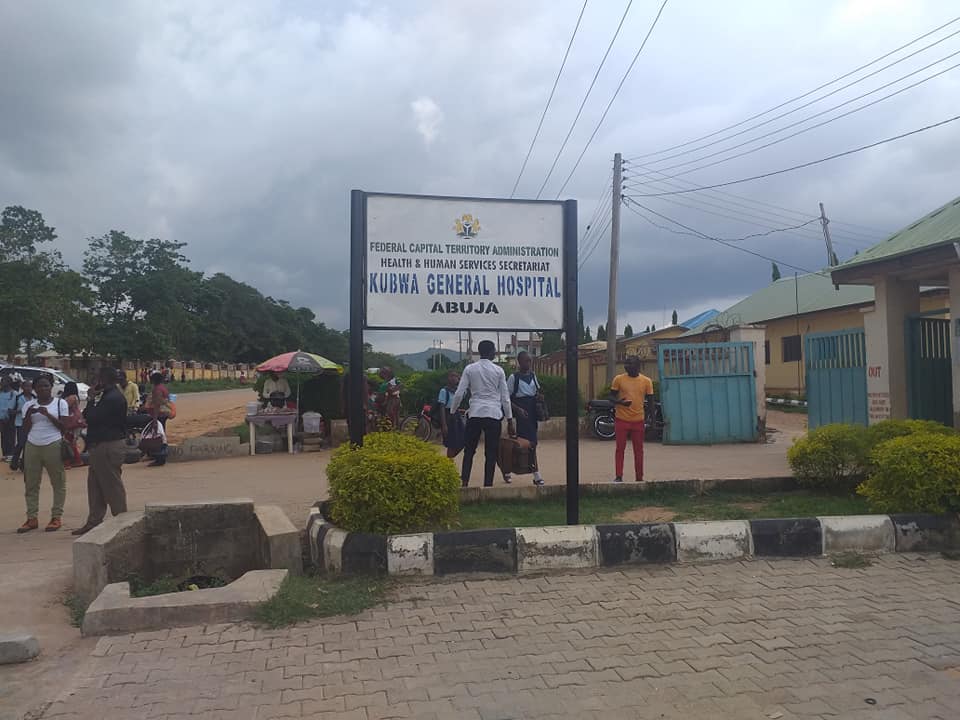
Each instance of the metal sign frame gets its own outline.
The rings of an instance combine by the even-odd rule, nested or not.
[[[566,506],[567,524],[579,524],[579,467],[578,366],[577,343],[568,340],[577,336],[578,287],[577,230],[577,204],[575,200],[555,201],[381,193],[370,193],[355,189],[351,193],[350,311],[349,386],[347,390],[352,399],[348,406],[351,444],[360,446],[363,442],[367,388],[363,364],[363,334],[365,329],[419,331],[458,331],[464,328],[454,326],[429,328],[387,327],[369,328],[366,323],[367,198],[373,196],[403,197],[471,202],[493,202],[560,205],[562,209],[562,223],[563,331],[568,339],[566,346]],[[500,326],[485,328],[469,328],[479,332],[511,331],[514,327]]]

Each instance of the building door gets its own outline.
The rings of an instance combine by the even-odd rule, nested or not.
[[[756,441],[759,435],[757,412],[753,342],[727,342],[720,343],[660,345],[658,355],[661,398],[665,424],[663,442],[667,444],[706,444]]]
[[[853,423],[866,425],[868,421],[867,388],[867,370],[865,340],[865,332],[862,327],[838,331],[807,334],[805,338],[805,366],[809,429],[832,423]]]
[[[952,376],[949,320],[931,317],[912,317],[907,321],[908,393],[909,413],[911,418],[936,421],[953,427]]]

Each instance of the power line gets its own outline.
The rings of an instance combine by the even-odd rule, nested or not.
[[[573,132],[602,69],[617,38],[622,28],[628,13],[632,5],[633,0],[629,0],[615,32],[609,43],[605,53],[584,96],[577,113],[556,155],[544,181],[537,194],[536,199],[540,198]]]
[[[802,211],[721,190],[703,191],[709,197],[717,197],[717,199],[731,198],[744,201],[760,207],[770,208],[802,218],[808,215]],[[681,177],[672,177],[643,165],[636,165],[646,173],[647,182],[635,181],[629,185],[647,185],[652,182],[680,188],[679,183],[692,188],[697,187],[695,183]],[[846,232],[853,236],[860,236],[871,242],[875,242],[890,234],[889,231],[835,220],[831,220],[831,224],[868,230],[870,234],[852,230]],[[784,216],[762,210],[756,210],[775,217],[779,220],[785,220]],[[752,209],[750,206],[724,200],[733,204]],[[651,178],[650,175],[658,175],[660,178]],[[785,218],[793,222],[794,218]]]
[[[709,185],[700,186],[688,189],[659,193],[644,193],[637,197],[657,197],[669,195],[682,194],[730,186],[798,170],[857,153],[933,129],[960,120],[960,114],[935,123],[882,140],[815,160],[786,168],[740,179]]]
[[[601,240],[606,232],[609,228],[612,221],[612,217],[607,219],[604,225],[596,237],[593,245],[582,259],[577,268],[581,270],[592,255],[599,245]]]
[[[960,34],[960,29],[934,42],[867,75],[797,107],[726,137],[718,139],[697,148],[693,148],[662,158],[651,160],[650,163],[659,163],[701,150],[726,141],[747,133],[788,116],[862,82],[934,46]],[[829,109],[813,115],[806,119],[812,119],[881,90],[927,69],[957,54],[957,52],[947,56],[881,86],[869,92],[841,103]],[[805,121],[796,122],[781,129],[787,129]],[[760,137],[768,137],[768,134]],[[709,155],[704,158],[714,156]]]
[[[892,50],[871,61],[837,77],[815,88],[738,122],[702,136],[670,147],[636,156],[630,159],[639,159],[658,155],[691,145],[715,136],[757,119],[826,88],[854,75],[863,70],[932,35],[960,20],[960,15],[899,47]]]
[[[546,103],[540,118],[535,132],[512,190],[510,198],[513,198],[531,155],[541,130],[547,113],[552,101],[571,49],[579,28],[587,5],[590,0],[584,0],[583,4],[574,29],[569,41],[559,69]]]
[[[654,226],[669,232],[703,238],[734,249],[786,267],[807,273],[814,273],[809,270],[763,254],[738,245],[734,241],[710,236],[653,210],[631,199],[627,202],[627,208]],[[682,228],[689,232],[682,232],[657,224],[633,207],[633,205]],[[736,240],[742,240],[747,238],[739,238]]]
[[[587,236],[594,227],[595,223],[601,216],[604,206],[608,206],[613,202],[610,193],[604,191],[610,186],[612,179],[612,170],[598,193],[599,199],[592,215],[585,227],[585,234],[578,243],[578,253],[582,250],[583,244]]]
[[[675,177],[695,172],[757,152],[838,120],[870,107],[923,84],[959,67],[960,62],[907,86],[829,119],[797,131],[786,136],[745,151],[693,168],[685,170],[670,177]],[[687,160],[670,166],[659,168],[664,172],[702,161],[751,144],[794,127],[875,93],[943,61],[960,54],[959,50],[926,66],[868,92],[805,118],[751,139],[692,160]]]
[[[557,193],[556,198],[558,199],[565,188],[570,181],[604,121],[609,111],[618,95],[657,24],[668,1],[664,0],[661,5],[642,42],[606,107],[601,117],[567,177]]]
[[[774,226],[767,220],[760,218],[761,222],[751,221],[742,217],[709,210],[693,205],[681,202],[671,198],[657,198],[658,200],[713,216],[719,217],[748,225],[764,228],[767,232],[752,234],[740,239],[763,236],[777,232],[799,231],[814,223],[820,221],[819,217],[813,218],[800,223],[788,226]],[[823,243],[823,236],[815,231],[803,234],[797,232],[794,237],[805,240],[811,240]],[[627,199],[632,199],[632,195],[625,195]],[[732,242],[737,240],[728,240]],[[844,242],[839,244],[848,244]]]

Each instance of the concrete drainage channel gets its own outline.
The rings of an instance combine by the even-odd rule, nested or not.
[[[375,573],[395,576],[473,573],[537,573],[632,564],[780,558],[812,557],[848,551],[871,553],[944,551],[960,547],[960,519],[955,515],[879,515],[731,521],[593,525],[475,530],[397,535],[350,533],[329,524],[320,508],[313,509],[306,524],[313,566],[330,573]]]
[[[182,504],[148,504],[143,512],[127,512],[110,520],[73,542],[74,588],[78,601],[87,607],[82,626],[83,635],[124,633],[178,626],[235,621],[249,618],[257,605],[273,596],[288,573],[300,573],[302,569],[300,534],[279,507],[255,505],[248,499]],[[187,577],[199,572],[235,579],[224,586],[132,598],[129,577],[134,575],[144,580],[166,577]]]

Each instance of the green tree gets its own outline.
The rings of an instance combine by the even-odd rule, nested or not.
[[[651,324],[651,332],[655,332],[656,331],[656,327],[654,323],[652,326]]]
[[[545,355],[564,349],[565,345],[562,333],[561,331],[545,331],[542,336],[541,353]]]
[[[634,335],[634,331],[632,325],[628,324],[624,327],[623,334],[625,338],[629,338]]]
[[[588,325],[585,329],[583,341],[584,343],[588,343],[593,342],[593,339],[590,327]]]
[[[597,341],[607,341],[607,336],[605,327],[603,324],[599,324],[597,330]]]
[[[672,315],[672,325],[675,325],[674,326],[678,324],[678,313],[676,309],[674,309]]]
[[[781,278],[781,272],[776,262],[771,262],[772,276],[772,281],[775,282]]]
[[[82,282],[64,266],[60,254],[54,250],[44,250],[41,245],[54,241],[57,236],[53,227],[47,225],[41,213],[18,206],[9,206],[0,213],[0,353],[10,355],[24,349],[31,362],[37,349],[47,345],[62,328],[77,303],[83,300]]]
[[[652,326],[648,325],[645,330],[645,333],[647,333],[651,332],[651,327]]]
[[[582,306],[578,307],[577,321],[578,345],[587,342],[587,331],[584,320],[584,311]]]

